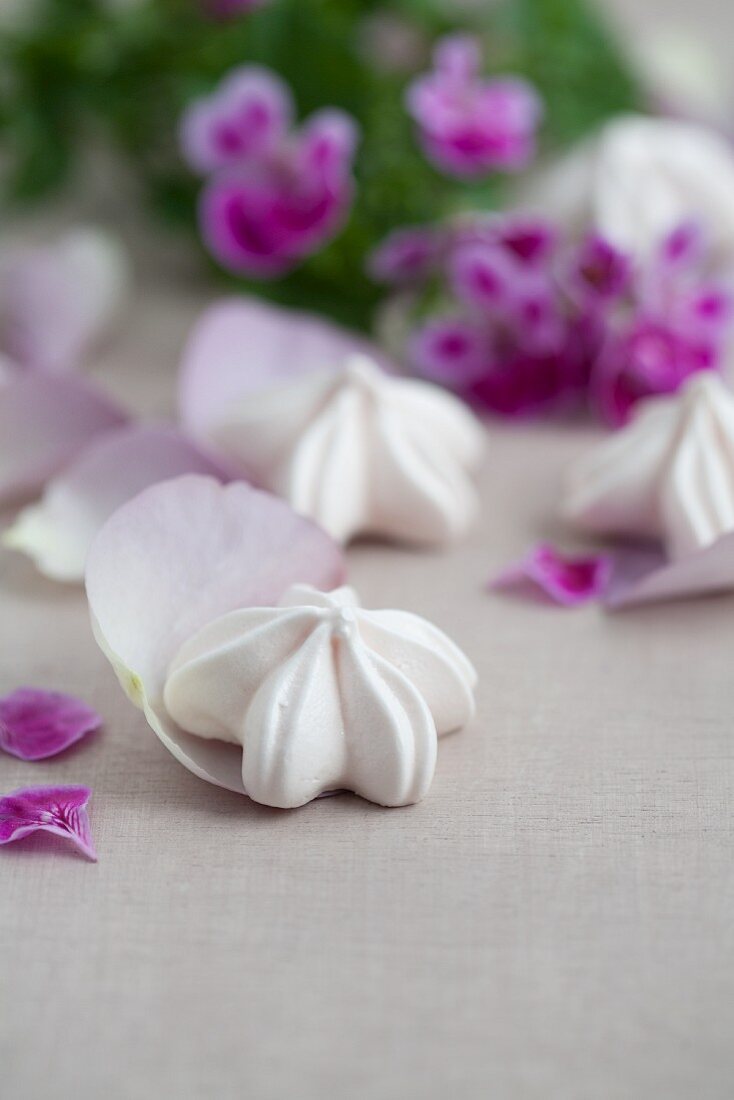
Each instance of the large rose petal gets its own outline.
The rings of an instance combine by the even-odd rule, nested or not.
[[[86,574],[87,591],[95,635],[132,700],[144,710],[148,722],[172,754],[192,772],[216,784],[243,793],[241,748],[197,738],[179,729],[167,715],[161,699],[168,667],[183,642],[213,619],[239,607],[274,605],[293,582],[303,581],[328,590],[343,582],[345,571],[341,550],[320,528],[296,514],[283,501],[239,482],[225,487],[212,479],[193,475],[178,478],[146,490],[115,513],[96,538],[89,553]]]
[[[621,548],[614,554],[612,575],[605,602],[613,610],[647,603],[660,602],[718,593],[734,589],[734,531],[725,534],[710,545],[675,561],[667,560],[661,548],[653,547],[639,547]]]
[[[96,437],[124,424],[128,416],[105,395],[88,384],[71,377],[50,377],[38,375],[25,375],[9,380],[0,387],[0,506],[40,491],[47,480],[72,459]]]
[[[89,228],[78,228],[49,245],[28,247],[11,251],[0,265],[0,293],[4,347],[10,355],[25,367],[46,371],[65,370],[74,367],[109,325],[124,298],[129,281],[127,257],[118,243],[105,232]]]
[[[31,556],[41,572],[55,580],[81,583],[88,549],[95,535],[118,507],[151,485],[187,473],[221,475],[219,468],[175,429],[170,427],[126,426],[97,440],[66,469],[49,483],[40,502],[25,509],[2,537],[3,544]]]
[[[206,436],[210,428],[228,408],[230,403],[248,393],[300,375],[330,367],[339,369],[352,354],[366,354],[386,368],[388,363],[369,342],[346,330],[308,314],[279,309],[255,299],[225,299],[206,311],[193,330],[184,353],[179,381],[179,401],[183,424],[198,437]]]

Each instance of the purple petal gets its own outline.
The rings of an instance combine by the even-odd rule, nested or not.
[[[89,733],[98,729],[102,722],[100,716],[80,700],[64,694],[31,688],[20,688],[0,700],[0,749],[23,760],[30,761],[42,760],[61,753]]]
[[[460,390],[472,384],[485,371],[490,350],[486,335],[480,327],[472,321],[459,318],[439,318],[426,324],[415,332],[410,340],[409,355],[412,365],[421,376],[455,389]]]
[[[193,169],[201,173],[208,173],[271,152],[286,135],[293,113],[291,94],[286,84],[273,72],[263,67],[248,65],[232,70],[210,96],[201,98],[189,106],[182,117],[180,139],[184,155]]]
[[[205,311],[194,327],[183,354],[179,384],[179,405],[183,426],[200,439],[206,439],[211,428],[229,408],[230,404],[252,392],[299,376],[331,367],[337,371],[355,354],[366,355],[388,370],[390,365],[379,351],[365,339],[314,315],[281,309],[254,298],[223,299]]]
[[[25,374],[6,382],[0,388],[0,504],[31,496],[41,490],[48,479],[79,453],[95,438],[126,422],[127,416],[114,402],[89,384],[71,376],[55,377]]]
[[[556,603],[565,607],[575,607],[602,598],[611,580],[612,560],[609,555],[571,556],[564,555],[548,544],[541,544],[529,552],[520,562],[512,566],[490,582],[490,586],[497,589],[530,587],[539,590]]]
[[[57,787],[39,787],[17,790],[0,799],[0,845],[11,843],[38,831],[45,831],[69,840],[77,846],[87,858],[96,863],[97,856],[92,840],[87,810],[87,805],[92,793],[89,788],[80,786],[61,786]]]
[[[452,256],[450,266],[450,276],[454,292],[459,301],[470,307],[477,307],[492,311],[501,308],[512,296],[522,278],[522,268],[501,246],[476,243],[459,247]]]
[[[439,259],[443,244],[443,234],[433,227],[404,227],[394,231],[385,238],[369,256],[367,268],[372,279],[377,282],[389,284],[409,284],[424,281],[433,271]]]
[[[630,289],[633,271],[632,258],[617,248],[598,234],[591,234],[582,244],[574,260],[571,273],[572,289],[581,295],[583,300],[607,303],[618,299]]]
[[[481,67],[482,57],[481,41],[473,35],[458,33],[444,37],[437,45],[434,54],[435,67],[441,72],[464,81],[473,77],[479,73]]]

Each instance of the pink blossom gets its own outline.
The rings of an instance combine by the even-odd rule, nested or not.
[[[195,172],[206,173],[274,153],[285,139],[292,122],[293,106],[289,88],[276,74],[266,68],[252,65],[237,68],[227,75],[213,94],[195,101],[185,111],[181,121],[180,140],[184,155]]]
[[[483,376],[490,352],[488,341],[480,326],[467,319],[448,317],[429,321],[414,333],[409,350],[409,357],[413,365],[422,376],[462,393],[475,381]]]
[[[87,807],[92,792],[89,788],[80,786],[22,788],[0,798],[0,845],[12,843],[38,831],[45,831],[71,841],[91,861],[96,862],[97,856],[91,836]]]
[[[32,761],[44,759],[59,754],[88,734],[98,729],[102,721],[99,715],[79,700],[67,695],[30,688],[21,688],[0,699],[0,749],[23,760]]]
[[[541,544],[534,548],[517,563],[508,568],[490,582],[490,586],[497,589],[518,588],[534,588],[559,605],[570,608],[601,599],[609,588],[612,572],[612,560],[610,555],[567,556],[561,553],[549,544]]]
[[[480,75],[481,57],[478,41],[470,36],[456,35],[443,39],[435,50],[433,71],[416,79],[407,90],[407,109],[418,125],[420,139],[427,156],[442,172],[464,178],[481,177],[493,171],[517,171],[527,166],[535,154],[535,134],[542,115],[541,101],[532,86],[520,78],[485,79]]]
[[[404,227],[391,233],[372,253],[368,261],[368,272],[375,281],[388,284],[408,284],[422,281],[436,269],[440,257],[445,235],[431,227]]]
[[[718,349],[714,341],[685,327],[681,328],[671,323],[643,316],[633,318],[628,326],[610,335],[591,375],[591,400],[602,419],[612,427],[619,427],[627,421],[633,408],[639,400],[653,395],[675,392],[690,375],[699,371],[714,369],[718,366]]]
[[[587,406],[613,427],[624,422],[637,400],[652,394],[674,392],[692,372],[720,367],[732,315],[732,295],[727,285],[709,278],[707,245],[694,226],[682,226],[663,240],[655,255],[643,264],[596,235],[571,244],[540,219],[514,215],[464,221],[444,231],[441,248],[429,270],[417,264],[411,299],[416,324],[408,341],[407,354],[415,371],[448,386],[479,408],[505,416],[575,411]],[[407,240],[422,239],[413,228]],[[402,241],[397,233],[387,243]]]
[[[357,140],[356,126],[350,117],[337,109],[324,109],[311,116],[297,132],[291,131],[293,109],[289,90],[275,74],[256,66],[244,66],[231,73],[211,96],[192,104],[183,117],[181,129],[182,151],[193,168],[209,176],[200,200],[200,226],[206,245],[224,268],[256,278],[274,278],[287,272],[325,244],[343,226],[353,198],[352,166]]]

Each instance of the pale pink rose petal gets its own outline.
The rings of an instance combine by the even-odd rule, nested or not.
[[[62,473],[50,481],[40,501],[24,509],[2,536],[2,544],[31,556],[41,572],[52,579],[68,582],[82,582],[88,549],[98,531],[118,507],[151,485],[187,473],[198,473],[224,477],[219,467],[174,427],[131,425],[117,429],[92,442]]]
[[[230,403],[253,391],[312,372],[332,368],[338,371],[353,354],[366,354],[388,369],[386,358],[365,339],[313,315],[277,308],[256,299],[243,297],[223,300],[206,310],[193,329],[183,355],[179,380],[179,403],[182,422],[197,438],[206,437],[209,429],[229,407]]]
[[[490,586],[496,589],[519,588],[539,591],[561,606],[574,607],[602,598],[610,582],[612,563],[609,554],[570,556],[561,553],[549,544],[541,544],[534,548],[519,562],[509,568],[491,581]]]
[[[734,589],[734,530],[721,536],[712,544],[675,561],[668,560],[660,547],[622,547],[614,552],[612,578],[604,601],[611,610],[648,603],[661,602],[724,592]]]
[[[32,688],[20,688],[0,699],[0,749],[23,760],[30,761],[42,760],[59,754],[88,734],[98,729],[102,723],[101,717],[83,702],[69,695]]]
[[[92,839],[87,810],[87,805],[92,793],[89,788],[81,786],[61,786],[57,787],[37,787],[17,790],[0,799],[0,845],[12,843],[38,831],[45,831],[71,841],[90,861],[97,862],[97,856]]]
[[[104,231],[78,227],[50,244],[14,249],[0,261],[0,323],[4,350],[23,367],[49,372],[62,371],[75,367],[109,326],[124,299],[129,282],[127,257],[119,244]]]
[[[25,374],[12,379],[0,386],[0,506],[38,493],[48,479],[84,449],[93,439],[125,423],[128,417],[109,397],[89,384],[73,377],[55,377]]]
[[[218,785],[243,793],[241,748],[198,738],[179,729],[165,712],[161,697],[169,664],[183,642],[211,620],[240,607],[274,605],[293,582],[306,582],[327,590],[344,582],[345,568],[341,548],[318,527],[292,511],[284,501],[239,482],[225,486],[210,478],[189,475],[151,487],[123,506],[108,521],[94,541],[87,559],[86,584],[94,632],[130,698],[144,710],[147,720],[171,753],[192,772]]]

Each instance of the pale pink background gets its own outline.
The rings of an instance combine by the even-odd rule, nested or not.
[[[19,558],[0,557],[0,690],[32,682],[76,692],[101,709],[105,732],[62,759],[35,766],[0,757],[0,791],[34,782],[86,782],[95,790],[90,816],[101,859],[96,868],[43,842],[0,852],[0,1095],[28,1100],[325,1100],[647,1100],[728,1100],[734,1075],[734,835],[734,599],[724,598],[606,617],[594,609],[570,613],[484,594],[484,579],[539,537],[557,534],[552,518],[562,471],[594,433],[541,427],[494,431],[481,479],[483,522],[464,545],[446,555],[419,555],[395,549],[357,549],[350,555],[353,579],[368,605],[403,606],[433,618],[464,646],[480,670],[479,713],[471,728],[443,743],[434,789],[422,806],[386,812],[350,797],[330,799],[289,814],[267,810],[201,783],[175,763],[126,701],[91,637],[82,593],[43,582]],[[94,371],[142,412],[170,413],[175,365],[187,328],[209,296],[179,264],[141,265],[142,286],[119,341]],[[728,3],[619,0],[631,24],[643,28],[679,9],[730,59],[734,16]]]

